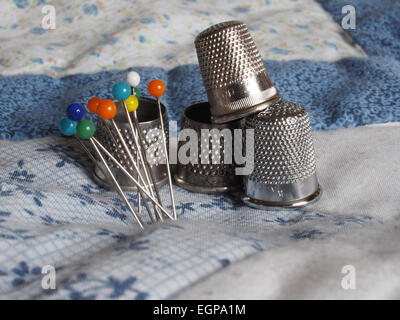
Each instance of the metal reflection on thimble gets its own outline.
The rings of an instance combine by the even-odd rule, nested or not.
[[[181,132],[178,147],[178,162],[174,177],[177,184],[183,188],[193,192],[210,193],[220,193],[238,190],[242,185],[242,177],[235,175],[235,166],[233,154],[235,140],[234,135],[234,129],[240,129],[240,121],[234,121],[223,124],[215,124],[211,123],[210,114],[210,106],[208,102],[204,102],[189,106],[184,111],[182,118]]]
[[[157,101],[152,99],[141,97],[139,100],[141,107],[137,109],[137,115],[143,136],[143,140],[146,151],[146,157],[156,185],[161,186],[168,182],[165,160],[165,155],[161,143],[163,142],[159,139],[159,135],[161,128],[158,116],[158,110]],[[110,135],[103,120],[98,120],[95,136],[98,140],[128,171],[132,172],[132,175],[136,178],[137,174],[119,138],[116,134]],[[136,147],[130,126],[122,107],[120,107],[114,119],[134,158],[137,156]],[[137,189],[131,179],[111,161],[106,157],[109,166],[117,181],[123,190],[132,191]],[[109,187],[108,182],[101,169],[96,166],[93,175],[96,182]],[[168,118],[165,106],[161,104],[163,115],[163,119],[167,144],[168,142]],[[144,176],[144,172],[140,173]]]
[[[245,24],[239,21],[227,21],[210,27],[199,34],[195,40],[195,44],[201,72],[211,109],[211,118],[214,123],[222,123],[232,121],[263,110],[281,98],[268,76],[261,56]]]
[[[299,104],[284,101],[280,101],[276,105],[256,114],[246,118],[245,125],[247,129],[254,129],[254,169],[251,174],[244,178],[244,193],[241,198],[247,205],[257,208],[263,208],[272,206],[293,207],[303,206],[317,199],[321,193],[316,173],[316,162],[309,117],[304,107]]]

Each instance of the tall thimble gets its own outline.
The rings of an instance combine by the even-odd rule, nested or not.
[[[242,186],[242,177],[235,175],[235,165],[233,156],[235,139],[234,134],[234,129],[240,129],[240,121],[234,121],[224,124],[212,124],[210,118],[210,106],[208,102],[204,102],[189,106],[185,109],[182,117],[182,121],[180,137],[178,145],[178,163],[174,174],[175,182],[181,187],[193,192],[210,193],[222,193],[237,190]]]
[[[201,72],[211,109],[211,118],[214,123],[223,123],[238,119],[261,111],[281,98],[268,76],[260,54],[245,24],[239,21],[227,21],[210,27],[199,34],[195,40],[195,44]]]
[[[139,100],[140,108],[136,110],[140,128],[142,131],[143,140],[146,151],[146,158],[157,186],[162,186],[168,181],[164,150],[162,144],[162,139],[160,139],[161,125],[158,115],[158,108],[157,101],[152,99],[141,97]],[[112,128],[114,139],[110,136],[110,132],[106,128],[104,121],[99,119],[95,133],[97,139],[128,171],[132,172],[132,176],[137,177],[137,173],[126,152],[119,138]],[[114,120],[119,128],[126,143],[129,147],[134,159],[137,159],[136,146],[128,120],[122,106],[119,106]],[[136,187],[132,180],[109,159],[105,157],[110,168],[122,189],[128,191],[135,191]],[[101,170],[96,166],[93,173],[94,178],[98,184],[109,187],[108,182]],[[168,118],[165,106],[161,104],[162,109],[164,126],[167,144],[168,142]],[[144,167],[142,166],[141,176],[145,176]]]
[[[245,125],[247,129],[254,129],[254,155],[254,169],[251,174],[244,178],[244,193],[241,199],[249,206],[261,209],[267,207],[298,207],[303,206],[318,198],[321,193],[316,173],[316,163],[309,117],[304,107],[293,102],[280,101],[275,105],[257,114],[246,118]]]

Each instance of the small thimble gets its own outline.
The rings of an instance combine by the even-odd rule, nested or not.
[[[156,100],[143,97],[139,99],[139,107],[136,111],[142,134],[144,146],[146,150],[146,157],[156,185],[161,186],[168,182],[167,170],[166,166],[164,150],[160,136],[161,128],[161,124],[158,115],[158,106]],[[99,119],[95,133],[95,136],[102,145],[137,179],[137,173],[126,152],[118,136],[110,125],[114,136],[115,142],[110,135],[103,120]],[[134,159],[138,160],[138,155],[136,151],[136,147],[130,126],[123,107],[120,102],[115,102],[118,106],[118,110],[114,119]],[[105,156],[107,162],[117,181],[123,190],[128,191],[134,191],[137,189],[134,183],[128,178],[124,172],[117,167],[112,160]],[[93,176],[97,183],[103,186],[110,187],[100,168],[95,165]],[[168,151],[168,118],[165,105],[161,104],[165,132]],[[142,165],[140,175],[145,176]],[[134,121],[132,113],[130,113],[133,124]],[[102,166],[102,163],[97,164]]]
[[[221,193],[233,191],[239,189],[242,185],[242,177],[235,175],[235,166],[233,154],[235,140],[233,130],[240,128],[240,121],[235,121],[225,124],[215,124],[211,123],[210,106],[208,102],[204,102],[189,106],[184,111],[182,118],[180,136],[178,146],[178,162],[174,176],[176,183],[183,188],[193,192],[208,193]]]
[[[275,105],[257,114],[246,118],[245,125],[247,129],[254,129],[254,169],[251,174],[244,178],[244,193],[241,199],[249,206],[261,209],[268,207],[301,207],[317,199],[321,193],[316,172],[316,162],[309,117],[304,107],[299,104],[284,101],[280,101]]]
[[[211,120],[215,123],[223,123],[242,118],[248,115],[262,111],[270,105],[280,99],[278,92],[269,78],[260,54],[245,24],[239,21],[227,21],[210,27],[199,34],[195,40],[195,44],[201,72],[211,109]]]

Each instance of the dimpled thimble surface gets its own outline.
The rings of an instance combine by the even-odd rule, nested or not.
[[[195,40],[196,49],[203,81],[211,108],[212,122],[217,123],[223,123],[238,119],[263,110],[269,105],[279,100],[280,96],[268,76],[261,56],[245,24],[239,21],[227,21],[210,27],[199,34]]]
[[[239,190],[242,186],[242,176],[236,175],[235,172],[236,165],[232,156],[235,144],[234,134],[234,130],[240,128],[240,120],[234,121],[228,123],[220,124],[211,123],[210,116],[210,106],[208,102],[202,102],[190,106],[185,109],[182,116],[181,134],[178,144],[178,163],[174,175],[176,183],[181,187],[193,192],[210,193],[223,193]],[[190,138],[194,139],[194,144],[191,145],[193,155],[188,162],[182,163],[181,159],[182,149],[186,155],[185,146],[192,142]],[[185,137],[184,131],[190,130],[191,134]]]
[[[315,155],[309,118],[307,113],[303,106],[291,102],[281,101],[275,105],[257,114],[246,118],[246,129],[254,129],[254,154],[248,156],[254,157],[254,169],[251,174],[245,177],[244,182],[245,189],[242,198],[245,203],[253,207],[260,208],[271,206],[296,207],[305,205],[318,198],[321,193],[317,178]]]
[[[161,122],[158,116],[158,106],[156,100],[143,97],[134,103],[134,107],[140,106],[136,109],[139,125],[143,138],[146,159],[149,163],[151,171],[157,186],[159,187],[168,182],[165,160],[165,154],[162,147],[162,141],[160,132],[161,128]],[[137,179],[137,174],[133,165],[119,137],[111,138],[105,121],[98,121],[96,129],[95,137],[125,168],[133,173],[132,175]],[[117,102],[119,108],[115,107],[116,114],[113,115],[113,119],[120,130],[122,136],[129,148],[135,160],[137,156],[137,150],[134,137],[123,107],[121,102]],[[128,176],[121,170],[111,160],[107,159],[107,163],[114,175],[123,190],[130,191],[137,191],[136,186]],[[94,170],[94,179],[101,185],[109,186],[108,181],[99,168],[95,165]],[[168,141],[169,132],[168,129],[168,119],[166,107],[161,103],[166,140]],[[105,105],[106,110],[105,115],[107,115],[109,106],[113,106],[109,101]],[[144,168],[141,164],[141,173],[144,178]],[[133,106],[127,103],[128,108]],[[113,114],[114,108],[111,108]],[[130,115],[133,121],[133,115]],[[137,100],[135,96],[133,100]]]

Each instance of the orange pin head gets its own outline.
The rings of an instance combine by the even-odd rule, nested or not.
[[[162,81],[158,79],[155,79],[151,81],[150,82],[148,85],[148,91],[150,95],[157,98],[161,97],[164,93],[165,89],[165,85]]]
[[[97,111],[99,117],[103,119],[110,119],[114,118],[117,112],[117,108],[115,104],[112,100],[106,99],[107,100],[103,100],[98,106]]]
[[[92,98],[88,100],[87,106],[90,112],[95,113],[97,113],[97,111],[99,104],[103,101],[98,97],[92,97]]]

